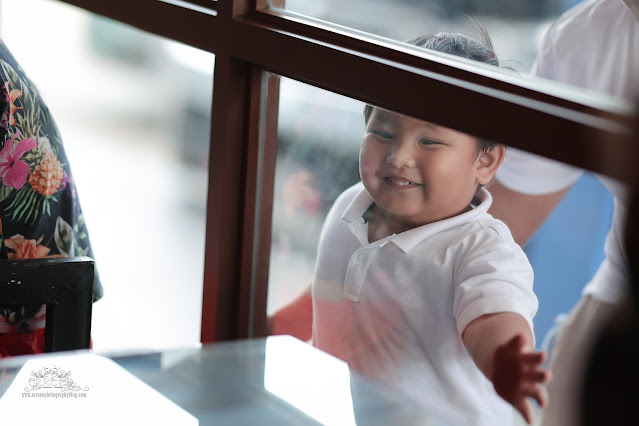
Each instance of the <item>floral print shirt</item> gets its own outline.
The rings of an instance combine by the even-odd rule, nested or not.
[[[19,259],[52,257],[93,256],[87,231],[73,179],[57,127],[39,93],[4,43],[0,40],[0,148],[0,259]],[[18,332],[43,328],[46,309],[45,305],[29,306],[4,305],[0,299],[0,333]],[[94,290],[94,301],[102,297],[102,289],[96,267]]]

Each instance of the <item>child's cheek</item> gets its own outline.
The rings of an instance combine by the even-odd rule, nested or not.
[[[366,153],[364,149],[360,154],[360,162],[359,166],[360,172],[360,178],[365,182],[369,180],[375,176],[376,172],[376,166],[375,164]]]

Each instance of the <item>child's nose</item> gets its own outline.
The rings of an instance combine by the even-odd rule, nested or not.
[[[386,162],[392,165],[397,168],[408,167],[414,167],[416,163],[414,153],[414,148],[412,144],[399,140],[392,144],[389,154],[386,158]]]

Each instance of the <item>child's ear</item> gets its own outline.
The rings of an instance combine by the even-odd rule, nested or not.
[[[496,144],[492,150],[481,152],[477,161],[477,172],[476,177],[477,183],[484,185],[488,184],[494,176],[505,157],[506,151],[505,145],[500,144]]]

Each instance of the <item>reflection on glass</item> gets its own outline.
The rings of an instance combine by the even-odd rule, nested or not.
[[[360,0],[333,1],[327,0],[312,2],[301,0],[287,0],[284,6],[287,10],[330,22],[400,41],[406,41],[424,33],[451,32],[472,33],[473,28],[467,16],[474,16],[481,20],[493,37],[497,53],[509,66],[526,73],[533,63],[539,44],[544,33],[553,20],[577,1],[546,1],[538,2],[516,1],[512,2],[494,1],[462,1],[420,0],[389,1],[379,0],[370,1]]]
[[[199,426],[198,419],[108,358],[93,354],[58,355],[45,360],[33,359],[27,361],[18,372],[10,385],[0,400],[0,410],[4,422],[10,423],[45,424],[57,423],[70,424],[169,424],[189,426]]]
[[[636,1],[602,0],[585,2],[581,0],[531,1],[520,0],[507,2],[494,0],[484,1],[403,0],[399,1],[371,0],[324,0],[313,2],[301,0],[287,0],[284,7],[289,11],[403,42],[427,32],[431,33],[446,32],[474,33],[474,25],[469,17],[479,20],[491,35],[502,64],[522,76],[534,77],[537,85],[560,96],[626,112],[629,108],[621,101],[636,92],[635,76],[639,72],[635,46],[639,41],[639,27]],[[549,86],[547,80],[562,83]]]
[[[273,221],[273,241],[268,304],[269,315],[294,298],[310,283],[316,253],[317,239],[326,214],[341,191],[359,180],[357,154],[363,128],[363,103],[282,77],[281,82],[278,133],[279,137]]]
[[[302,345],[296,340],[291,338],[290,340],[280,339],[276,341],[266,340],[264,368],[264,388],[275,395],[324,425],[355,425],[350,384],[350,372],[347,364],[327,354],[306,345]]]
[[[432,408],[433,404],[461,421],[483,417],[488,423],[509,417],[511,409],[495,393],[488,403],[470,397],[453,402],[446,396],[460,385],[492,390],[475,355],[473,344],[490,345],[493,333],[482,334],[487,318],[498,318],[534,345],[532,320],[537,310],[537,298],[533,292],[533,273],[526,253],[516,244],[505,224],[488,214],[492,181],[504,157],[506,148],[441,126],[363,104],[284,80],[281,93],[280,144],[278,155],[269,302],[275,333],[291,333],[346,361],[350,367],[376,379]],[[590,250],[601,250],[602,240],[610,224],[611,199],[607,189],[577,170],[575,180],[584,178],[585,199],[565,198],[571,209],[582,209],[585,203],[593,213],[589,218],[601,228],[588,244]],[[535,281],[535,285],[554,289],[539,302],[546,308],[546,299],[563,300],[564,306],[548,308],[544,315],[551,320],[570,309],[580,295],[566,296],[567,284]],[[311,105],[318,99],[330,99],[339,115],[325,122],[319,112],[306,119],[303,112],[310,109],[303,103],[285,105],[295,99],[285,93],[293,87],[306,93],[298,98]],[[345,179],[343,174],[320,175],[326,162],[337,168],[356,170],[359,175]],[[545,278],[557,273],[557,263],[536,262],[535,273],[546,268]],[[552,251],[558,260],[564,245],[574,244],[563,235],[559,247],[543,246],[544,254]],[[295,215],[308,234],[297,243],[292,228]],[[590,277],[601,261],[601,255],[579,260],[587,264]],[[583,288],[589,276],[569,277],[575,288]],[[351,152],[344,162],[335,161],[347,146]],[[310,228],[310,218],[323,223],[322,231]],[[537,346],[552,327],[551,323],[536,340]],[[576,224],[574,211],[562,221]],[[305,207],[318,205],[318,199],[327,204],[309,211]],[[335,128],[349,129],[336,136],[330,133]],[[318,248],[308,247],[311,232]],[[344,141],[337,149],[328,144],[335,140]],[[315,126],[324,136],[312,137]],[[437,36],[447,38],[461,36],[446,34]],[[297,167],[296,173],[282,173]],[[492,55],[479,55],[485,61]]]
[[[94,349],[160,348],[198,344],[200,340],[201,300],[203,275],[208,146],[212,89],[213,56],[188,47],[88,13],[60,2],[41,0],[22,0],[15,2],[2,2],[1,36],[38,88],[59,127],[78,191],[105,295],[94,305],[92,331]],[[39,31],[25,31],[24,23],[27,16],[31,26]]]

